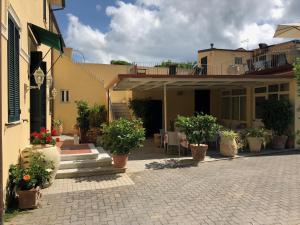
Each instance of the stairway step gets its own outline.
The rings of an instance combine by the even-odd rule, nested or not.
[[[78,160],[66,161],[61,161],[59,169],[67,169],[84,168],[94,168],[106,166],[110,166],[112,163],[111,157],[107,159],[99,159],[101,160],[95,159]]]
[[[61,161],[67,161],[82,160],[86,160],[91,159],[89,160],[96,159],[109,158],[109,156],[103,149],[97,150],[93,144],[89,144],[89,147],[91,151],[91,153],[72,154],[62,154],[61,157]]]
[[[126,170],[126,168],[116,168],[112,166],[106,166],[108,167],[90,168],[82,168],[70,169],[58,170],[57,174],[56,175],[56,179],[73,178],[83,177],[96,176],[107,174],[111,174],[124,173]]]

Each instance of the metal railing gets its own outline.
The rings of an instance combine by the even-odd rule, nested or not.
[[[159,66],[158,67],[159,63],[135,63],[127,68],[127,74],[138,75],[181,75],[240,75],[252,73],[262,72],[268,70],[275,70],[277,69],[292,66],[296,58],[300,57],[300,48],[293,47],[293,48],[277,50],[278,51],[265,51],[261,50],[254,52],[252,56],[248,58],[243,58],[242,63],[238,64],[234,63],[234,58],[230,59],[219,64],[200,64],[184,68],[180,67],[180,63],[168,66]]]

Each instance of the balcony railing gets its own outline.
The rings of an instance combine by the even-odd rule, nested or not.
[[[230,61],[219,64],[200,64],[193,66],[185,66],[184,68],[180,67],[180,63],[171,65],[167,67],[157,66],[160,64],[150,63],[138,63],[128,66],[127,74],[140,75],[169,75],[171,76],[178,75],[230,75],[257,74],[262,73],[275,72],[280,69],[291,68],[296,58],[300,57],[300,48],[292,48],[288,49],[263,53],[254,53],[253,56],[245,60],[240,64],[235,64]]]

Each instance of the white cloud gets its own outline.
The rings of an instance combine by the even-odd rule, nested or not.
[[[196,60],[198,49],[208,48],[210,43],[215,43],[215,47],[226,48],[237,48],[245,45],[240,42],[249,38],[249,48],[255,48],[257,44],[262,42],[271,43],[278,42],[278,39],[273,39],[274,30],[277,24],[288,19],[296,21],[296,10],[290,8],[297,6],[296,0],[246,0],[242,1],[238,0],[226,0],[222,1],[216,0],[191,0],[187,1],[177,0],[138,0],[134,3],[127,3],[118,0],[117,5],[106,7],[106,15],[110,18],[110,30],[106,33],[82,23],[73,15],[69,15],[69,23],[66,41],[68,45],[81,50],[89,61],[107,63],[112,59],[121,59],[138,62],[153,61],[159,61],[164,59],[187,60]]]

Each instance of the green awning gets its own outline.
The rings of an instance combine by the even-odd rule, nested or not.
[[[33,24],[29,23],[28,25],[30,30],[31,30],[34,37],[37,40],[38,44],[44,44],[52,48],[54,48],[63,53],[63,43],[62,38],[60,34],[57,34],[42,28]]]

